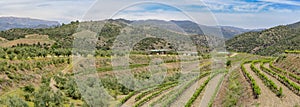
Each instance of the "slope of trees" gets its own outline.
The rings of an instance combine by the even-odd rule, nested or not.
[[[234,38],[229,40],[226,42],[227,46],[227,49],[234,51],[252,53],[262,55],[278,55],[285,52],[285,50],[300,50],[300,36],[298,36],[300,33],[300,28],[298,27],[281,26],[277,26],[277,27],[272,28],[259,32],[250,32],[242,34]]]

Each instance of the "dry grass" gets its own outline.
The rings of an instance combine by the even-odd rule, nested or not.
[[[283,69],[284,70],[288,70],[286,71],[292,72],[298,75],[300,75],[300,54],[287,54],[285,59],[284,57],[281,61],[280,59],[277,63],[274,64],[277,66]]]
[[[10,47],[15,46],[19,44],[26,44],[31,45],[40,43],[41,44],[52,44],[56,42],[54,41],[49,39],[47,35],[41,35],[34,34],[30,35],[27,35],[25,36],[26,38],[19,39],[11,41],[6,41],[6,40],[2,38],[3,39],[0,38],[0,47]],[[4,40],[6,42],[1,42],[2,39]]]

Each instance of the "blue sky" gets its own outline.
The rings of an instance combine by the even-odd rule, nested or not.
[[[194,18],[201,24],[210,25],[214,21],[220,25],[224,25],[235,26],[245,28],[268,28],[274,26],[292,23],[300,21],[300,0],[203,0],[203,3],[198,0],[166,0],[148,0],[149,1],[154,1],[149,3],[144,3],[132,5],[135,2],[141,2],[141,0],[64,0],[12,0],[8,1],[0,0],[0,16],[8,16],[27,17],[51,20],[59,21],[66,24],[72,20],[102,20],[108,18],[125,18],[134,20],[145,19],[179,20],[189,20],[191,19],[182,13],[194,14]],[[94,13],[98,16],[90,16],[86,14],[89,13]],[[156,1],[161,1],[166,4],[157,4]],[[99,10],[93,9],[99,7]]]

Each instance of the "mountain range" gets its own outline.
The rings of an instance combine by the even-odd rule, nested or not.
[[[34,19],[3,18],[0,24],[0,26],[3,26],[1,23],[9,23],[12,25],[26,26],[30,28],[17,29],[11,28],[4,28],[10,30],[1,31],[0,34],[1,39],[10,41],[22,38],[25,38],[25,36],[31,34],[48,35],[51,40],[56,41],[55,45],[59,47],[63,47],[70,48],[72,45],[73,35],[76,31],[79,25],[93,28],[94,32],[96,32],[98,37],[99,43],[97,44],[97,48],[107,50],[112,46],[113,42],[120,33],[129,32],[140,32],[141,30],[131,27],[130,25],[139,24],[150,29],[154,29],[156,32],[145,30],[151,34],[174,34],[174,32],[180,34],[188,34],[201,49],[205,50],[209,50],[208,42],[206,44],[206,40],[213,36],[209,35],[216,35],[214,31],[217,30],[221,30],[226,40],[226,48],[230,51],[251,53],[261,55],[278,55],[282,53],[286,50],[300,50],[300,22],[292,24],[284,25],[277,26],[272,28],[263,30],[261,29],[254,29],[254,30],[238,28],[229,26],[219,26],[221,27],[212,26],[200,25],[191,21],[179,21],[171,20],[173,21],[153,20],[134,20],[136,21],[121,19],[113,19],[105,20],[109,23],[104,24],[105,21],[72,22],[69,24],[65,24],[57,26],[59,22],[51,21],[46,21]],[[150,38],[143,41],[134,47],[138,50],[143,50],[161,48],[170,48],[169,43],[162,39]],[[45,27],[39,28],[38,25],[47,25],[46,30]],[[16,19],[16,22],[8,22],[13,19]],[[104,26],[103,29],[96,29],[101,27],[99,26]],[[154,27],[159,26],[158,28],[164,28],[162,29],[158,29]],[[6,21],[2,21],[5,19]],[[202,31],[206,31],[205,33]]]
[[[11,17],[0,17],[0,31],[7,30],[15,28],[47,28],[56,26],[60,25],[60,23],[56,21],[50,21],[37,19],[27,18]]]
[[[152,23],[153,24],[160,24],[173,23],[177,25],[177,27],[178,27],[187,33],[194,34],[199,34],[203,35],[204,34],[202,30],[200,29],[211,30],[211,31],[219,29],[222,31],[224,38],[229,39],[239,34],[241,34],[247,32],[252,31],[252,29],[245,29],[236,27],[228,26],[221,26],[219,27],[215,26],[211,26],[201,25],[191,21],[183,21],[173,20],[169,21],[157,20],[145,20]],[[0,17],[0,31],[7,30],[15,28],[47,28],[60,25],[59,22],[55,21],[51,21],[36,19],[29,18],[9,17]],[[126,23],[133,23],[146,22],[141,20],[130,21],[132,20],[118,19],[116,20],[122,21]],[[210,33],[206,34],[208,35],[215,35],[214,32]]]
[[[263,29],[247,29],[230,26],[210,26],[198,24],[194,22],[186,20],[173,20],[169,21],[159,20],[137,20],[133,21],[122,19],[115,19],[117,20],[128,23],[148,23],[152,25],[156,25],[162,27],[175,31],[179,31],[179,32],[183,31],[186,33],[190,34],[207,35],[219,35],[221,34],[216,34],[216,30],[218,32],[222,32],[223,37],[226,39],[230,39],[235,36],[246,32],[253,31],[260,31]]]

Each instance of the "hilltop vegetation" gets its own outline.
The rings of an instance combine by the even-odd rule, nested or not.
[[[95,105],[100,106],[106,106],[110,105],[115,106],[184,106],[188,107],[201,106],[201,101],[207,101],[207,106],[252,106],[256,105],[267,106],[271,106],[275,103],[276,105],[285,106],[289,104],[295,105],[300,104],[299,99],[300,95],[299,58],[299,51],[295,50],[299,48],[300,40],[300,24],[294,24],[286,26],[280,26],[259,32],[249,32],[227,41],[229,50],[247,53],[235,53],[229,55],[222,53],[212,52],[213,48],[223,47],[224,38],[216,37],[212,35],[203,35],[201,31],[193,29],[198,26],[185,21],[172,21],[183,27],[188,34],[178,32],[174,26],[169,26],[168,21],[159,21],[155,20],[145,21],[141,21],[133,25],[134,21],[130,21],[122,19],[117,20],[93,21],[82,22],[76,21],[52,28],[37,29],[23,28],[12,29],[0,32],[0,106],[48,107],[79,106],[86,107]],[[92,43],[82,38],[77,37],[78,32],[86,31],[95,33],[96,48],[94,56],[94,63],[90,63],[89,59],[92,55],[82,52],[86,49],[72,51],[73,41],[77,39],[83,39],[76,45],[81,45],[80,43]],[[124,67],[115,63],[112,59],[117,58],[118,53],[113,53],[114,46],[125,46],[133,46],[128,59],[128,67]],[[187,55],[182,59],[175,51],[182,51],[189,48],[187,42],[196,47],[201,56]],[[87,98],[87,96],[96,95],[95,88],[100,85],[109,96],[110,101],[101,96],[101,101]],[[123,80],[127,83],[122,83],[118,77],[119,71],[127,74],[132,73],[132,78],[136,78],[139,81]],[[163,49],[170,50],[164,55],[148,55],[148,51],[153,49]],[[279,55],[278,58],[266,56],[259,56],[262,55]],[[234,31],[226,33],[234,34],[237,32]],[[136,41],[144,37],[148,37],[140,41]],[[160,83],[152,85],[152,81]],[[148,22],[156,22],[154,25]],[[221,81],[215,81],[218,77]],[[246,54],[253,53],[260,55]],[[223,59],[220,62],[218,58]],[[217,82],[216,85],[212,82]],[[212,58],[213,55],[217,56]]]
[[[229,40],[226,42],[227,46],[227,49],[232,50],[230,51],[244,52],[262,55],[278,55],[282,53],[286,50],[299,50],[300,48],[300,28],[298,27],[300,23],[290,24],[292,25],[283,26],[279,26],[272,28],[259,32],[250,32],[242,34],[234,38]]]
[[[121,34],[128,35],[149,35],[149,37],[141,41],[133,47],[134,50],[141,51],[149,50],[154,49],[167,49],[176,50],[174,44],[170,43],[173,42],[161,38],[156,38],[152,36],[163,37],[170,37],[174,35],[181,35],[182,38],[186,37],[191,39],[193,43],[190,44],[196,44],[198,51],[207,52],[212,49],[207,48],[209,47],[208,41],[214,39],[221,40],[221,38],[216,38],[212,36],[197,35],[197,34],[190,35],[186,35],[174,32],[169,29],[158,28],[157,26],[151,26],[151,24],[143,23],[141,22],[145,28],[137,26],[133,27],[127,25],[131,22],[126,21],[119,19],[117,20],[96,21],[88,22],[72,22],[69,24],[64,24],[60,26],[54,28],[38,29],[31,29],[27,28],[21,29],[12,29],[0,32],[0,37],[4,39],[9,40],[1,46],[16,46],[22,44],[30,45],[37,44],[48,44],[54,48],[72,48],[73,44],[74,36],[75,33],[85,29],[91,30],[97,34],[96,36],[98,39],[96,46],[97,49],[102,50],[110,50],[117,37]],[[47,38],[38,38],[38,40],[35,38],[26,38],[26,35],[47,35]],[[173,41],[174,42],[179,42],[177,41]],[[177,39],[181,40],[180,38]]]

